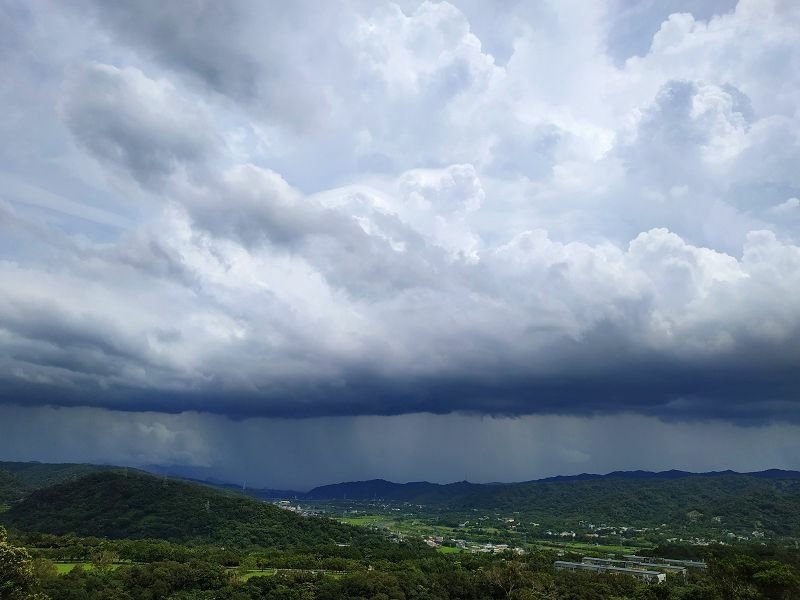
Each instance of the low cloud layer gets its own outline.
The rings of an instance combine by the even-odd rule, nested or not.
[[[800,150],[800,12],[792,2],[743,0],[697,14],[567,3],[517,3],[488,8],[471,2],[329,3],[228,3],[5,3],[0,28],[0,65],[10,74],[0,86],[3,145],[0,161],[0,402],[12,405],[88,406],[131,411],[217,413],[231,417],[315,417],[465,412],[495,416],[623,414],[686,421],[717,418],[738,423],[800,422]],[[646,45],[629,31],[651,31]]]
[[[0,439],[0,455],[6,460],[75,461],[129,465],[163,465],[169,473],[216,479],[249,486],[302,490],[327,483],[382,478],[400,482],[425,480],[446,483],[465,480],[478,482],[523,481],[560,474],[601,473],[616,469],[665,470],[675,468],[699,472],[729,469],[751,471],[769,468],[800,469],[800,426],[781,424],[743,427],[718,421],[668,423],[655,418],[629,414],[601,417],[528,416],[515,418],[497,418],[458,414],[443,415],[413,414],[392,417],[372,416],[296,419],[250,419],[234,421],[225,417],[200,413],[165,414],[148,412],[126,413],[93,408],[18,407],[0,405],[0,421],[18,424]],[[27,441],[38,440],[34,448]]]

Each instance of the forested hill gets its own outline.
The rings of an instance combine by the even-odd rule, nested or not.
[[[691,480],[706,479],[712,482],[721,479],[731,481],[739,478],[769,480],[800,481],[800,472],[773,469],[758,472],[740,473],[732,471],[697,473],[675,470],[659,472],[639,471],[618,471],[603,475],[585,473],[578,475],[558,476],[518,483],[473,484],[465,481],[448,484],[440,484],[425,482],[396,483],[380,479],[339,483],[316,487],[304,494],[292,493],[305,500],[382,500],[427,503],[463,501],[477,497],[502,497],[514,490],[532,490],[547,484],[570,484],[578,482],[600,482],[600,487],[612,488],[620,483],[643,483],[672,480]]]
[[[618,478],[582,481],[534,483],[496,489],[476,498],[465,500],[464,506],[510,511],[515,510],[530,514],[573,520],[655,527],[662,523],[691,525],[695,528],[718,521],[728,529],[740,533],[748,533],[756,529],[765,530],[778,535],[797,535],[800,531],[800,478],[765,478],[734,474],[719,474],[666,479],[630,479]]]
[[[235,547],[304,547],[342,543],[357,543],[363,546],[389,544],[382,536],[366,529],[344,525],[326,518],[304,517],[263,502],[199,485],[132,472],[108,471],[88,475],[80,479],[37,490],[0,516],[0,521],[7,526],[21,531],[115,538],[156,538],[179,542],[212,542]]]
[[[598,523],[611,523],[635,526],[657,526],[662,523],[701,525],[720,522],[731,530],[745,532],[761,529],[780,535],[800,535],[800,473],[774,470],[748,474],[728,472],[699,474],[677,472],[657,473],[616,473],[606,476],[582,476],[509,484],[478,485],[465,482],[447,485],[424,483],[396,484],[380,480],[333,485],[314,489],[305,497],[316,500],[374,500],[415,503],[446,507],[448,511],[465,513],[477,509],[523,514],[538,522],[560,524],[582,520]]]
[[[375,500],[404,501],[427,504],[448,503],[456,499],[464,498],[487,491],[491,486],[481,484],[474,484],[467,482],[460,482],[448,484],[437,484],[426,482],[413,482],[401,484],[379,479],[367,481],[350,482],[328,485],[315,488],[300,497],[307,500]]]
[[[17,501],[35,490],[82,477],[88,474],[118,468],[112,466],[69,463],[56,464],[32,462],[0,462],[0,503]]]

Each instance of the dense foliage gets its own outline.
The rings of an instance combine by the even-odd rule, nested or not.
[[[7,600],[34,600],[41,597],[36,592],[38,582],[35,576],[30,556],[26,550],[9,543],[5,529],[0,526],[0,599]]]
[[[159,561],[146,564],[122,565],[115,569],[77,567],[67,574],[59,576],[45,563],[39,569],[42,574],[41,588],[53,598],[72,600],[116,598],[127,600],[173,599],[296,600],[390,600],[490,600],[495,599],[544,600],[797,600],[800,596],[800,581],[796,565],[756,557],[746,553],[712,558],[708,572],[693,572],[686,581],[672,576],[664,585],[646,584],[634,577],[553,571],[551,553],[543,552],[524,556],[428,556],[396,561],[379,561],[344,574],[328,575],[299,570],[290,572],[253,572],[242,568],[229,569],[208,560],[176,561]]]
[[[781,535],[800,535],[800,479],[764,479],[742,475],[719,475],[715,476],[693,476],[679,479],[641,481],[628,479],[536,484],[526,484],[493,492],[466,505],[503,510],[512,510],[576,521],[581,519],[597,522],[625,522],[643,525],[656,526],[661,523],[679,523],[707,521],[717,517],[731,529],[745,532],[757,528]]]

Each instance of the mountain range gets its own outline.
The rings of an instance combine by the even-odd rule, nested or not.
[[[51,465],[35,463],[0,463],[0,502],[12,506],[1,518],[12,526],[35,531],[107,536],[160,534],[182,539],[202,534],[230,539],[249,539],[257,543],[260,535],[249,531],[226,538],[241,527],[237,522],[269,522],[264,509],[280,520],[284,512],[258,500],[281,498],[308,503],[375,501],[392,504],[415,504],[449,522],[471,520],[476,512],[509,515],[550,527],[575,526],[581,522],[624,524],[630,526],[655,528],[666,522],[677,530],[732,532],[746,536],[757,530],[779,536],[800,536],[800,472],[775,469],[748,473],[728,471],[703,473],[634,471],[554,477],[526,482],[478,484],[464,481],[447,484],[423,482],[395,483],[380,479],[319,486],[305,493],[288,490],[250,489],[217,481],[181,481],[136,470],[94,465]],[[208,530],[209,516],[203,513],[205,502],[226,506],[224,522]],[[182,497],[195,498],[184,503]]]

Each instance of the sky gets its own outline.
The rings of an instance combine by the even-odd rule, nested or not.
[[[3,459],[170,466],[236,482],[298,489],[354,479],[512,481],[555,475],[628,469],[747,470],[800,467],[800,5],[792,0],[628,1],[417,0],[100,2],[96,1],[0,0],[0,454]]]

